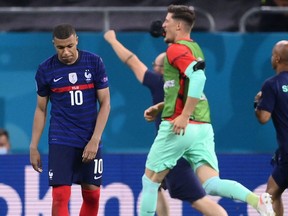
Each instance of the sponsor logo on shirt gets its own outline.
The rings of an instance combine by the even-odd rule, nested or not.
[[[169,80],[165,82],[164,85],[164,89],[174,87],[175,85],[175,80]]]
[[[287,91],[288,93],[288,85],[282,85],[282,91],[286,93]]]
[[[61,80],[63,77],[58,77],[60,78],[55,78],[54,77],[53,82],[57,82]]]

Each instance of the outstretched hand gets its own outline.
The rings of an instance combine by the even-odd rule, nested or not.
[[[146,121],[150,122],[155,120],[157,115],[158,115],[159,111],[159,110],[156,106],[152,106],[150,107],[144,111],[144,117]]]
[[[104,35],[104,39],[109,43],[110,43],[114,40],[116,39],[116,34],[114,30],[108,30]]]

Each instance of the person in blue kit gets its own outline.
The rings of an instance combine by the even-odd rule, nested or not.
[[[272,53],[271,62],[272,66],[276,73],[277,74],[267,79],[262,86],[261,90],[255,97],[255,113],[258,120],[261,124],[266,124],[272,117],[273,124],[275,128],[278,147],[272,160],[273,168],[272,172],[268,180],[266,191],[272,195],[273,204],[273,208],[277,216],[284,216],[282,197],[283,192],[288,188],[288,40],[281,40],[275,44]]]
[[[181,158],[176,165],[167,176],[165,180],[165,184],[172,198],[176,198],[191,203],[192,207],[204,214],[208,216],[227,215],[226,211],[219,205],[208,197],[199,181],[195,175],[189,163],[185,159]],[[163,65],[166,54],[165,52],[158,55],[153,63],[153,71],[149,70],[147,66],[133,53],[125,47],[118,41],[114,30],[109,30],[104,35],[105,40],[109,43],[121,61],[127,65],[134,73],[139,82],[150,89],[153,105],[163,101],[164,96],[163,85],[163,74],[164,70]],[[169,215],[169,208],[161,191],[161,186],[158,191],[157,209],[156,211],[158,216],[165,216]],[[161,121],[161,114],[158,115],[155,121],[155,126],[158,132],[159,125]]]
[[[49,100],[51,103],[51,114],[48,140],[49,146],[48,164],[49,184],[52,188],[52,216],[70,216],[68,207],[71,193],[71,185],[74,183],[81,185],[82,196],[83,200],[79,215],[82,216],[97,216],[99,207],[100,187],[102,183],[103,163],[101,152],[102,146],[101,137],[107,122],[110,110],[110,96],[108,82],[104,64],[102,60],[98,55],[85,51],[77,49],[78,41],[78,37],[74,28],[69,24],[63,24],[56,26],[53,30],[52,41],[57,53],[40,64],[35,77],[37,86],[37,103],[35,111],[30,148],[30,162],[36,172],[41,173],[43,168],[38,148],[38,144],[44,128],[47,114],[47,107]]]

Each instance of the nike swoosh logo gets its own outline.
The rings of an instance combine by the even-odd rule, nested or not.
[[[96,177],[98,176],[94,176],[95,181],[96,180],[102,178],[102,174],[101,176]]]
[[[56,82],[57,82],[63,78],[64,77],[62,77],[55,79],[54,77],[53,81]]]

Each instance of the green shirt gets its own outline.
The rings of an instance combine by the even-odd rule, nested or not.
[[[181,114],[184,107],[186,101],[189,84],[189,80],[186,76],[181,74],[178,69],[172,66],[169,62],[166,55],[164,62],[164,108],[162,114],[162,118],[175,118]],[[201,122],[206,122],[211,123],[210,115],[210,111],[208,101],[206,97],[203,93],[198,103],[195,108],[194,112],[191,114],[190,119]],[[189,48],[196,59],[200,57],[200,58],[204,60],[204,56],[202,50],[196,42],[192,41],[181,40],[176,42],[179,44],[183,44]]]

